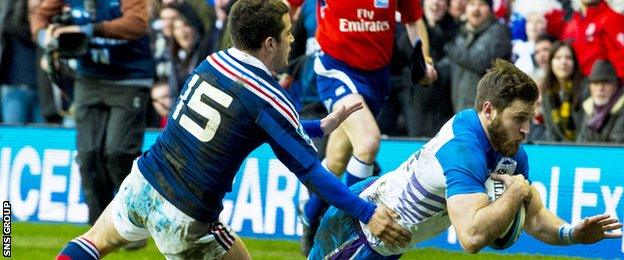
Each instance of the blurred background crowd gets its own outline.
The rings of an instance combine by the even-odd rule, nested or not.
[[[391,65],[391,94],[377,119],[382,133],[388,136],[415,137],[431,137],[456,112],[473,106],[478,81],[496,58],[505,58],[536,80],[542,94],[534,117],[528,142],[546,141],[624,143],[624,99],[622,87],[624,70],[624,0],[488,0],[485,8],[469,3],[476,0],[421,0],[434,64],[438,73],[438,80],[428,86],[414,85],[409,79],[408,70],[398,61]],[[230,46],[227,30],[227,13],[235,0],[152,0],[149,6],[149,44],[153,61],[153,78],[150,82],[145,123],[148,128],[162,128],[189,73],[210,53]],[[43,124],[75,127],[76,101],[68,91],[52,86],[49,74],[44,71],[46,50],[37,44],[29,23],[41,0],[1,1],[0,12],[0,81],[1,86],[0,117],[3,124]],[[275,76],[288,91],[304,117],[320,117],[326,113],[317,95],[312,62],[320,49],[315,40],[317,0],[305,0],[301,7],[291,10],[295,40],[291,50],[289,67],[275,72]],[[409,55],[411,48],[405,29],[398,25],[396,32],[393,62]],[[70,71],[74,63],[69,59],[66,64]]]

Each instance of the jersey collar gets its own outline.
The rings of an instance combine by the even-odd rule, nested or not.
[[[232,47],[226,51],[236,59],[247,64],[258,68],[264,71],[270,76],[272,75],[268,68],[267,68],[265,64],[255,57],[236,48]]]

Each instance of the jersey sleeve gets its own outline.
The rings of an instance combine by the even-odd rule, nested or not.
[[[289,170],[298,175],[304,172],[308,169],[318,160],[317,156],[317,152],[311,141],[302,128],[296,128],[278,112],[274,109],[270,107],[265,107],[259,113],[256,122],[269,136],[269,142],[275,154]]]
[[[515,174],[522,174],[530,183],[531,181],[529,177],[529,169],[528,158],[527,154],[522,145],[521,145],[514,159],[517,163]]]
[[[398,7],[397,9],[401,15],[401,23],[407,23],[414,22],[422,18],[423,14],[422,6],[419,0],[398,0]]]
[[[315,149],[301,128],[296,129],[281,115],[273,109],[269,108],[261,110],[255,122],[269,135],[269,144],[277,157],[310,191],[320,196],[322,200],[344,211],[350,215],[367,224],[377,207],[374,204],[364,201],[356,195],[350,192],[348,188],[335,177],[322,167],[317,158],[317,154]]]
[[[302,119],[301,124],[304,129],[309,136],[315,138],[319,138],[324,136],[324,133],[321,127],[321,120],[317,119],[315,120],[303,120]]]
[[[486,161],[484,157],[479,155],[480,153],[471,149],[469,144],[453,142],[443,146],[436,154],[446,178],[446,194],[447,198],[460,194],[485,193],[484,183],[488,176],[487,172]]]

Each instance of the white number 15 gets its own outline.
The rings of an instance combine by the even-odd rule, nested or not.
[[[227,109],[231,105],[233,98],[226,93],[216,88],[205,81],[201,80],[200,84],[195,86],[200,77],[198,75],[194,75],[189,82],[186,90],[177,105],[173,114],[173,119],[177,120],[181,126],[195,137],[202,142],[208,142],[213,138],[218,127],[221,121],[221,116],[217,110],[202,101],[202,96],[206,96]],[[207,123],[202,127],[191,118],[185,114],[180,115],[180,111],[185,104],[192,110],[201,116],[207,119]],[[195,90],[189,101],[185,102],[189,97],[188,97],[195,87]]]

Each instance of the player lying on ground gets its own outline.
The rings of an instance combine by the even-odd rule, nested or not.
[[[521,205],[526,205],[526,221],[524,227],[527,233],[546,243],[561,245],[594,243],[606,238],[618,238],[623,235],[609,232],[623,227],[621,223],[607,215],[592,216],[574,226],[566,223],[545,208],[536,189],[529,185],[527,155],[520,144],[529,132],[529,121],[534,113],[538,92],[536,84],[526,75],[506,61],[498,60],[493,67],[479,82],[475,109],[461,111],[445,124],[436,136],[395,170],[379,178],[370,178],[353,186],[352,190],[363,198],[380,205],[386,205],[400,215],[399,223],[411,232],[411,240],[408,245],[395,247],[381,240],[364,225],[335,207],[330,207],[323,217],[309,259],[329,258],[334,259],[362,259],[397,258],[420,241],[432,238],[452,225],[464,250],[470,253],[476,253],[497,239],[513,221]],[[498,199],[490,203],[483,184],[490,177],[505,183],[507,189]]]
[[[301,122],[287,94],[271,76],[271,72],[285,66],[293,39],[287,6],[280,0],[238,0],[232,9],[228,21],[234,47],[208,56],[189,77],[167,126],[154,145],[139,158],[117,194],[93,227],[84,235],[71,241],[59,254],[59,259],[84,259],[99,258],[127,243],[152,236],[160,252],[170,259],[249,259],[250,255],[242,242],[226,224],[219,221],[223,196],[230,191],[235,174],[248,154],[262,144],[269,143],[275,154],[309,189],[368,226],[369,230],[389,244],[405,246],[409,240],[409,233],[393,221],[395,213],[382,206],[377,206],[360,198],[323,168],[317,158],[317,153],[306,133],[316,136],[327,134],[332,131],[351,113],[361,108],[361,104],[345,107],[321,121]]]

